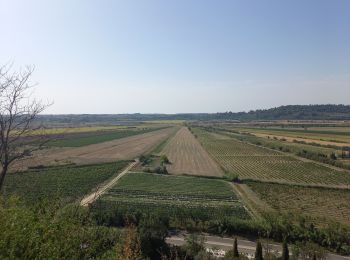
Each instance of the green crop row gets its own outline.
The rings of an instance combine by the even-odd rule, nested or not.
[[[141,214],[149,214],[153,212],[157,212],[176,219],[180,218],[198,220],[204,221],[209,220],[213,220],[220,216],[225,217],[231,216],[235,218],[248,219],[249,215],[241,202],[236,196],[230,184],[223,180],[184,176],[160,175],[155,174],[131,172],[121,178],[117,184],[111,189],[98,201],[94,204],[94,208],[102,211],[106,211],[105,214],[120,215],[124,216],[128,214],[134,215]]]
[[[200,201],[204,200],[217,201],[238,201],[237,198],[233,192],[230,196],[217,195],[215,194],[175,194],[160,192],[152,192],[146,191],[118,189],[115,188],[108,191],[108,194],[112,196],[126,196],[134,198],[152,198],[166,200],[172,200],[172,199],[180,201]]]
[[[41,199],[61,199],[74,200],[88,193],[97,186],[116,174],[127,165],[128,161],[118,161],[120,162],[93,165],[77,166],[63,166],[46,168],[35,170],[31,170],[24,172],[7,174],[3,194],[6,196],[15,195],[19,196],[29,203],[33,203]]]
[[[202,144],[208,151],[219,163],[226,171],[237,175],[242,179],[246,179],[263,180],[294,183],[307,184],[341,186],[345,185],[350,187],[350,173],[340,170],[333,169],[316,163],[303,161],[277,151],[237,140],[234,135],[218,138],[217,135],[198,128],[194,131]]]
[[[120,197],[103,197],[103,198],[95,202],[92,207],[93,211],[103,212],[102,216],[112,216],[112,218],[117,215],[127,216],[128,215],[136,215],[140,214],[143,215],[154,214],[161,215],[176,219],[191,219],[194,221],[203,221],[214,220],[218,218],[225,218],[229,217],[243,219],[250,219],[249,215],[241,203],[228,203],[218,204],[215,202],[208,203],[200,202],[195,203],[191,201],[186,202],[157,200],[139,199],[132,199],[129,197],[118,198]]]
[[[318,220],[317,223],[323,223],[325,219],[329,221],[337,221],[350,226],[350,206],[349,202],[350,198],[350,190],[344,189],[335,189],[316,187],[306,187],[293,185],[289,185],[248,181],[247,184],[254,192],[258,194],[261,199],[271,205],[277,211],[291,212],[294,214],[299,214],[308,215]]]
[[[147,173],[131,172],[122,178],[113,189],[132,191],[153,192],[161,193],[169,195],[183,195],[190,196],[188,195],[209,196],[220,196],[232,198],[236,198],[229,183],[225,181],[218,179],[199,178],[197,177],[183,176],[163,175]]]

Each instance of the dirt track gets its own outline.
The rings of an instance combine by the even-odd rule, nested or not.
[[[118,180],[128,173],[129,170],[133,167],[134,167],[137,162],[135,161],[128,165],[128,167],[124,169],[121,173],[111,180],[106,184],[90,194],[87,195],[81,200],[80,205],[85,206],[87,206],[95,201],[109,189],[116,184]]]
[[[42,151],[34,156],[34,157],[18,163],[17,167],[21,169],[30,166],[40,165],[61,164],[67,163],[86,164],[108,162],[112,162],[118,160],[129,159],[133,159],[153,149],[158,144],[167,138],[175,130],[172,128],[167,128],[165,129],[159,130],[147,133],[101,143],[74,148],[56,148]]]
[[[186,174],[208,176],[222,176],[223,173],[217,164],[213,160],[201,145],[198,141],[186,127],[182,127],[176,134],[167,145],[163,148],[162,154],[164,154],[170,159],[171,164],[166,167],[170,173],[177,174]]]

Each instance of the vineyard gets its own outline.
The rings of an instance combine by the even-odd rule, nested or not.
[[[255,182],[250,181],[246,183],[254,192],[258,194],[261,199],[271,205],[275,209],[279,211],[288,211],[298,215],[302,214],[304,215],[308,215],[318,220],[318,223],[322,223],[325,219],[340,222],[344,224],[350,225],[350,206],[349,202],[350,198],[350,190],[319,188],[297,186],[278,184]]]
[[[231,135],[235,138],[252,143],[260,143],[264,146],[272,149],[276,149],[290,152],[296,154],[301,151],[305,150],[309,152],[316,153],[321,153],[327,155],[331,154],[333,152],[339,155],[341,154],[341,149],[340,151],[338,146],[336,149],[332,148],[314,145],[309,143],[303,143],[283,141],[283,138],[279,139],[274,139],[273,137],[267,138],[260,137],[253,135],[249,135],[241,134],[226,132],[225,134]]]
[[[128,174],[121,179],[116,186],[107,192],[97,204],[104,204],[106,208],[111,206],[119,208],[124,208],[129,211],[138,212],[151,212],[156,210],[168,215],[184,215],[191,216],[195,219],[206,220],[221,216],[223,217],[228,216],[236,218],[247,219],[249,216],[242,204],[233,191],[229,183],[218,179],[210,179],[182,176],[159,175],[147,173],[133,173]]]
[[[316,163],[303,161],[282,153],[240,141],[232,137],[224,136],[217,138],[217,134],[213,134],[199,129],[195,129],[195,133],[202,144],[215,159],[224,167],[227,172],[237,174],[242,179],[247,179],[271,181],[292,183],[297,184],[307,184],[350,187],[350,173],[344,171],[332,169]]]
[[[119,171],[127,165],[128,161],[118,161],[120,162],[103,164],[79,166],[68,166],[52,167],[34,170],[18,173],[10,173],[7,177],[4,189],[4,193],[6,196],[15,195],[19,196],[29,203],[33,203],[41,199],[55,199],[57,198],[69,200],[74,200],[89,192],[108,179],[113,176]]]

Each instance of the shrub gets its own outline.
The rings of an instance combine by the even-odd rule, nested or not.
[[[0,259],[94,259],[100,257],[108,251],[113,249],[120,237],[120,233],[116,229],[104,227],[95,226],[89,217],[86,210],[78,205],[72,204],[65,206],[58,202],[54,203],[44,202],[33,207],[26,207],[23,203],[14,197],[6,201],[0,201],[0,228],[1,232],[0,241]]]
[[[166,155],[162,155],[161,158],[161,162],[162,166],[164,164],[170,164],[170,162],[167,156]]]

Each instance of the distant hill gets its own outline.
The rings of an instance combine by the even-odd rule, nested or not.
[[[213,113],[195,113],[173,114],[101,114],[86,114],[64,115],[40,115],[37,120],[41,122],[52,123],[82,124],[87,123],[126,123],[130,122],[131,124],[136,121],[165,120],[285,120],[350,120],[350,105],[336,105],[329,104],[325,105],[290,105],[261,110],[257,110],[246,112],[235,112]]]
[[[222,113],[218,113],[218,118],[223,119],[251,120],[279,120],[283,119],[296,120],[350,120],[350,105],[336,105],[329,104],[325,105],[290,105],[277,107],[268,109],[245,112],[234,113],[230,112]]]

